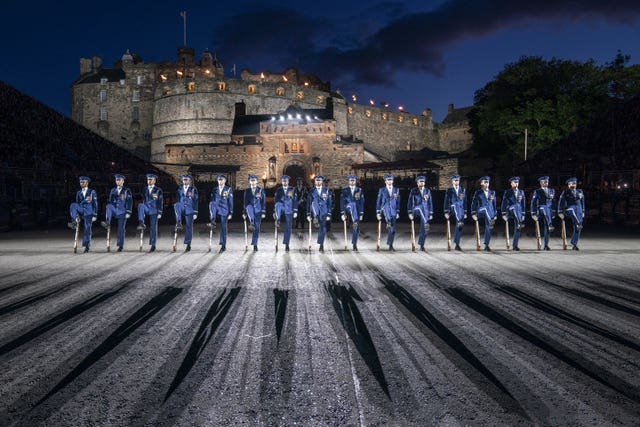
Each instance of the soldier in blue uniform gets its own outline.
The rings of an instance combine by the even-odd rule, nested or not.
[[[389,248],[389,251],[395,251],[393,246],[396,229],[396,221],[399,217],[401,202],[399,188],[394,186],[394,177],[390,172],[384,176],[385,186],[379,189],[376,202],[376,216],[379,222],[384,216],[388,233],[386,242]]]
[[[308,192],[307,188],[304,186],[304,182],[303,178],[299,177],[296,180],[295,195],[297,199],[298,207],[297,206],[298,214],[295,223],[296,228],[304,228],[304,218],[306,218],[306,208]]]
[[[98,210],[98,200],[96,192],[88,187],[91,178],[84,176],[79,176],[80,190],[76,192],[75,202],[71,203],[69,211],[70,211],[71,222],[68,223],[69,228],[74,229],[79,226],[80,218],[84,219],[84,230],[82,246],[85,248],[83,252],[89,252],[91,239],[91,224],[97,220]]]
[[[495,191],[489,189],[490,179],[488,176],[482,176],[480,180],[481,189],[477,190],[474,194],[471,204],[471,213],[473,221],[483,221],[484,225],[484,238],[483,242],[485,251],[490,251],[491,230],[493,229],[497,215],[496,196]]]
[[[197,219],[198,211],[198,189],[192,184],[192,176],[188,174],[184,174],[181,176],[182,180],[182,186],[179,187],[176,194],[176,202],[174,205],[174,209],[176,220],[176,229],[179,230],[183,229],[182,222],[182,218],[184,215],[186,227],[185,230],[184,244],[186,244],[185,252],[189,252],[191,249],[191,244],[193,232],[193,222]]]
[[[466,192],[464,188],[460,187],[460,176],[454,173],[450,178],[452,184],[453,185],[446,190],[444,200],[444,215],[447,220],[453,215],[453,219],[455,223],[455,232],[454,236],[455,250],[461,251],[460,242],[462,229],[464,225],[464,221],[467,217],[466,196]]]
[[[512,247],[514,251],[520,251],[518,244],[521,230],[524,228],[524,223],[526,208],[524,191],[518,188],[520,179],[519,177],[515,176],[508,179],[512,188],[505,190],[501,205],[502,217],[505,222],[509,221],[513,221],[513,240]]]
[[[131,216],[133,205],[133,201],[131,189],[124,187],[125,176],[121,174],[115,174],[116,187],[112,188],[110,192],[106,208],[106,220],[100,223],[105,228],[110,227],[112,217],[117,218],[117,251],[121,252],[123,248],[125,233],[126,220]]]
[[[212,189],[209,206],[210,220],[209,227],[214,228],[216,219],[219,219],[220,223],[220,236],[219,240],[220,248],[219,253],[226,251],[227,227],[228,221],[231,220],[233,213],[233,192],[231,188],[226,185],[226,175],[222,174],[217,175],[218,186]]]
[[[548,188],[549,180],[549,176],[542,176],[538,178],[540,187],[533,192],[531,203],[531,216],[534,221],[539,221],[539,223],[542,227],[543,233],[544,250],[551,250],[548,245],[550,232],[554,230],[552,221],[555,216],[554,197],[556,192],[552,189]]]
[[[417,187],[413,188],[410,193],[407,208],[409,219],[413,221],[416,216],[419,220],[420,224],[418,243],[421,251],[426,251],[425,246],[424,246],[429,226],[429,222],[433,217],[433,204],[430,190],[425,187],[426,180],[426,176],[417,176],[416,179]]]
[[[293,219],[297,218],[298,214],[298,203],[297,194],[294,187],[289,186],[290,177],[287,175],[282,175],[281,180],[282,186],[276,189],[274,197],[275,206],[274,213],[275,225],[278,229],[281,225],[280,223],[283,217],[285,221],[283,243],[287,252],[290,250],[289,246]]]
[[[573,228],[573,233],[571,239],[573,250],[579,250],[578,243],[583,226],[583,222],[585,211],[584,191],[577,189],[577,178],[573,177],[566,181],[568,188],[561,193],[558,204],[558,215],[562,220],[565,215],[571,217]]]
[[[361,222],[362,222],[364,211],[364,193],[361,187],[356,186],[357,178],[355,175],[349,175],[347,179],[349,185],[341,190],[340,205],[341,217],[342,221],[350,220],[352,225],[352,238],[351,240],[353,251],[358,251],[357,244]]]
[[[321,174],[314,177],[315,185],[308,194],[307,207],[307,219],[309,222],[313,221],[314,225],[318,227],[318,235],[317,242],[319,245],[319,251],[324,253],[324,246],[323,246],[326,234],[326,224],[331,218],[331,213],[330,208],[333,204],[330,193],[327,187],[323,186],[324,177]]]
[[[154,252],[156,248],[157,232],[157,228],[158,220],[161,218],[163,210],[163,193],[161,189],[155,185],[157,181],[157,175],[153,174],[148,174],[146,175],[148,186],[147,188],[142,190],[142,201],[138,206],[138,218],[139,224],[137,227],[138,230],[142,230],[146,229],[145,222],[144,224],[145,215],[149,216],[150,228],[149,244],[151,245],[150,252]]]
[[[249,229],[252,230],[252,243],[254,251],[258,251],[258,241],[260,232],[261,220],[265,218],[266,214],[266,198],[264,190],[261,187],[257,186],[258,180],[258,176],[253,174],[248,176],[248,179],[250,186],[244,190],[244,209],[243,218],[248,218],[250,222]]]

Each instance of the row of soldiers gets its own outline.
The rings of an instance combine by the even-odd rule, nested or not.
[[[308,191],[299,179],[295,187],[290,186],[290,177],[284,174],[274,196],[275,206],[274,215],[276,230],[283,229],[283,242],[286,252],[290,250],[289,244],[294,220],[298,222],[305,214],[309,227],[309,249],[311,249],[311,224],[318,228],[317,241],[320,253],[324,251],[324,242],[330,223],[335,194],[325,185],[325,178],[320,175],[314,177],[314,186]],[[539,177],[540,188],[534,191],[531,201],[531,218],[544,229],[544,249],[549,250],[548,242],[556,209],[560,218],[568,215],[573,223],[572,246],[577,251],[584,213],[584,194],[576,188],[577,178],[567,180],[568,189],[563,191],[556,205],[554,189],[548,188],[549,177]],[[178,231],[184,230],[185,251],[190,251],[193,233],[193,225],[198,216],[198,191],[190,174],[183,174],[173,207],[176,220],[174,246]],[[394,251],[396,222],[400,217],[401,197],[392,174],[385,174],[385,186],[379,189],[376,201],[376,215],[378,222],[378,250],[380,246],[381,226],[383,219],[387,230],[386,243],[390,251]],[[126,222],[133,212],[133,199],[131,190],[124,186],[125,177],[118,173],[115,177],[116,186],[110,191],[107,203],[105,218],[100,224],[109,231],[112,220],[117,222],[117,251],[123,250]],[[226,251],[228,221],[232,218],[234,206],[232,189],[226,184],[227,177],[220,173],[217,177],[218,185],[211,192],[208,227],[212,230],[220,226],[219,238],[220,252]],[[76,201],[70,205],[71,221],[69,227],[78,230],[82,218],[84,222],[83,246],[85,253],[89,251],[91,239],[91,226],[98,218],[98,199],[94,190],[89,189],[90,178],[82,175],[79,179],[81,189],[76,194]],[[412,225],[412,246],[414,242],[413,223],[417,220],[419,224],[418,247],[424,252],[429,223],[433,218],[433,203],[430,190],[426,186],[426,176],[417,176],[415,187],[410,191],[407,209]],[[351,244],[354,251],[358,250],[357,244],[364,213],[364,192],[357,184],[357,176],[349,175],[346,179],[348,185],[339,192],[341,218],[345,225],[345,241],[347,223],[351,224]],[[146,229],[145,218],[149,218],[149,243],[151,252],[156,251],[157,225],[163,214],[163,191],[156,186],[157,175],[147,174],[147,189],[142,191],[142,201],[138,206],[138,229],[142,232]],[[251,242],[254,251],[258,250],[261,222],[266,216],[266,193],[258,184],[258,176],[253,174],[248,177],[249,186],[243,192],[243,219],[252,233]],[[471,215],[476,224],[476,231],[480,222],[484,224],[484,250],[490,251],[491,232],[497,218],[496,192],[489,189],[490,178],[485,176],[480,179],[480,188],[474,193],[471,203]],[[444,202],[444,215],[447,222],[447,234],[450,241],[450,220],[454,221],[454,236],[455,250],[461,250],[460,240],[467,213],[466,191],[460,184],[460,175],[452,175],[451,187],[446,190]],[[506,190],[502,199],[501,212],[507,228],[510,222],[513,226],[513,250],[519,251],[518,242],[525,218],[525,193],[518,188],[520,179],[512,176],[509,180],[511,188]]]

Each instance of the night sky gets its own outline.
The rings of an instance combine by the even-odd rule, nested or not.
[[[176,59],[176,47],[183,45],[182,9],[187,11],[187,44],[195,48],[198,60],[205,47],[215,53],[230,78],[235,63],[237,71],[246,68],[255,74],[263,71],[280,72],[292,65],[328,81],[349,99],[355,93],[359,103],[388,102],[393,109],[402,104],[408,112],[419,114],[426,107],[433,109],[435,122],[444,120],[449,102],[457,107],[472,106],[474,93],[489,81],[509,63],[533,55],[583,61],[593,59],[600,65],[611,61],[619,50],[631,56],[631,64],[640,63],[640,1],[540,0],[536,1],[476,0],[381,2],[359,2],[348,0],[256,2],[234,1],[165,1],[124,3],[66,1],[62,2],[4,0],[2,7],[0,79],[69,116],[69,87],[79,75],[79,58],[100,55],[109,68],[128,49],[142,57],[145,63]]]

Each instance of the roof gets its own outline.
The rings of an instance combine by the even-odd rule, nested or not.
[[[468,121],[468,115],[474,107],[468,107],[453,109],[445,118],[442,123],[445,124],[454,124]]]
[[[80,84],[85,83],[100,83],[102,78],[107,78],[107,82],[118,82],[126,77],[125,71],[120,68],[104,68],[93,74],[89,74],[85,76],[82,76],[75,82]]]
[[[442,166],[428,161],[415,159],[411,160],[407,160],[387,162],[365,163],[352,165],[353,170],[374,170],[378,171],[399,170],[427,169],[438,170],[442,169]]]
[[[232,131],[232,135],[260,135],[260,123],[273,120],[279,122],[281,116],[284,122],[288,122],[293,121],[300,124],[315,123],[321,122],[325,120],[333,119],[331,112],[327,109],[304,109],[295,104],[291,104],[287,109],[281,112],[274,114],[246,115],[235,116]]]

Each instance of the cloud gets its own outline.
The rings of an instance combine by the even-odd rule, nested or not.
[[[490,0],[451,0],[442,3],[432,10],[424,12],[408,12],[396,3],[377,3],[346,19],[323,17],[286,8],[263,9],[231,17],[217,32],[214,38],[219,47],[218,51],[238,59],[250,57],[252,62],[263,60],[266,65],[283,69],[288,66],[296,66],[327,79],[344,84],[393,86],[398,72],[405,71],[442,75],[445,71],[444,52],[451,45],[469,38],[486,35],[505,28],[509,28],[538,20],[549,21],[604,21],[628,24],[637,22],[640,15],[640,3],[635,0],[611,0],[606,2],[591,0],[544,0],[536,1]]]

